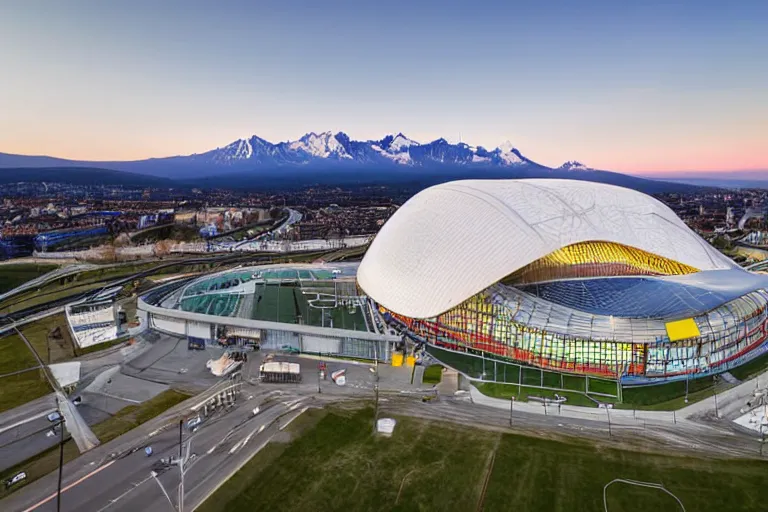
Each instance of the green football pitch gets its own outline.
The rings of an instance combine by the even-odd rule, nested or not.
[[[346,306],[340,305],[332,307],[335,303],[333,286],[314,284],[302,290],[301,286],[293,284],[266,283],[256,285],[252,318],[259,320],[288,323],[301,323],[305,325],[332,327],[350,330],[367,330],[366,323],[360,308],[356,307],[352,310]]]

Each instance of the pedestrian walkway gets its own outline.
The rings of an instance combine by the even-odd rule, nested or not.
[[[472,402],[481,405],[500,409],[511,410],[532,414],[551,415],[558,415],[564,417],[583,420],[634,426],[648,424],[662,424],[666,425],[679,423],[684,420],[682,416],[673,411],[651,411],[620,409],[593,408],[589,407],[563,405],[541,402],[529,402],[515,401],[513,405],[508,400],[489,397],[481,393],[474,385],[470,385],[470,394]]]

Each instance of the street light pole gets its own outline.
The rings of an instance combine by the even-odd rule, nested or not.
[[[509,422],[510,428],[513,424],[513,413],[514,397],[511,397],[510,400],[510,413]]]
[[[183,425],[183,419],[179,419],[179,458],[180,462],[182,458],[182,445]]]
[[[718,404],[717,399],[717,384],[719,380],[717,375],[713,377],[713,382],[714,402],[715,408],[716,418],[719,418]]]
[[[60,446],[59,461],[58,483],[57,490],[57,512],[60,512],[61,508],[61,487],[62,483],[63,463],[63,457],[64,453],[63,449],[64,445],[64,420],[59,411],[59,413],[61,420],[59,424],[60,432],[60,437],[59,448]]]

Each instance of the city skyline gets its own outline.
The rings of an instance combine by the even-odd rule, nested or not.
[[[307,2],[168,2],[158,7],[149,2],[61,4],[41,1],[0,5],[0,56],[6,76],[3,120],[0,124],[0,152],[44,155],[81,160],[129,160],[203,152],[255,134],[273,142],[297,139],[307,132],[343,131],[355,139],[376,139],[400,132],[421,143],[440,138],[493,148],[509,140],[529,158],[555,168],[567,160],[578,160],[593,168],[648,175],[693,171],[768,171],[768,87],[768,66],[760,53],[768,41],[760,23],[768,13],[763,2],[743,2],[734,7],[712,2],[684,2],[673,7],[654,2],[636,6],[597,2],[576,8],[557,1],[547,8],[485,1],[470,11],[458,3],[425,1],[415,5],[397,1],[374,7],[342,1],[319,5]]]

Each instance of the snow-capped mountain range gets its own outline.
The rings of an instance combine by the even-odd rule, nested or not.
[[[451,143],[442,138],[426,143],[417,142],[401,133],[386,136],[379,140],[353,140],[344,132],[307,133],[297,140],[273,143],[255,135],[203,153],[130,161],[78,161],[45,156],[35,156],[0,153],[0,183],[13,183],[26,180],[71,183],[111,182],[123,184],[129,183],[150,186],[159,179],[164,183],[208,188],[271,189],[275,190],[318,185],[337,186],[346,184],[363,185],[400,185],[414,189],[457,179],[555,178],[594,181],[622,186],[650,193],[683,190],[690,186],[645,179],[608,171],[592,169],[576,161],[569,161],[556,168],[542,165],[526,157],[509,142],[492,149],[461,143]]]
[[[451,143],[442,138],[426,143],[417,142],[401,133],[386,136],[379,140],[354,140],[342,132],[310,132],[297,140],[273,143],[255,135],[206,152],[183,156],[175,156],[133,161],[75,161],[46,156],[17,155],[0,153],[0,168],[65,167],[101,168],[174,179],[192,179],[235,175],[248,178],[301,176],[305,180],[321,174],[346,174],[345,179],[399,175],[403,180],[426,176],[479,177],[516,177],[555,173],[562,174],[581,173],[593,170],[577,162],[571,161],[558,168],[545,167],[526,157],[508,141],[493,149],[462,143]]]
[[[220,165],[239,166],[246,162],[258,165],[303,165],[332,160],[362,163],[388,163],[400,165],[419,166],[438,164],[481,164],[503,166],[515,166],[533,162],[525,157],[509,141],[492,150],[479,146],[471,146],[464,143],[452,144],[442,138],[423,144],[410,139],[401,133],[387,136],[380,140],[357,141],[342,132],[337,133],[327,132],[317,134],[312,131],[297,140],[273,144],[257,136],[238,140],[226,146],[200,154],[188,156],[198,162],[208,162]],[[567,162],[561,169],[574,170],[590,170],[578,162]]]

